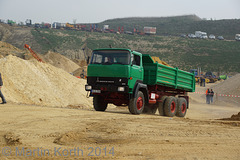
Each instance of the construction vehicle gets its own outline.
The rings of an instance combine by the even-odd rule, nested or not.
[[[218,77],[215,75],[210,71],[208,71],[207,73],[206,71],[205,78],[205,79],[209,79],[209,83],[216,83],[214,82],[218,81],[219,77]]]
[[[7,20],[7,24],[11,25],[11,26],[16,24],[17,23],[11,20]]]
[[[32,20],[30,19],[26,19],[25,24],[26,22],[26,26],[30,27],[32,24]]]
[[[135,114],[148,113],[155,114],[158,109],[160,115],[163,115],[171,117],[175,116],[184,117],[189,107],[189,97],[187,96],[187,92],[195,92],[195,83],[194,74],[187,72],[158,63],[154,63],[150,55],[141,53],[127,49],[107,48],[109,49],[99,49],[93,50],[90,64],[88,65],[87,76],[87,84],[84,89],[91,92],[89,96],[93,96],[93,103],[95,111],[105,111],[109,102],[117,106],[128,106],[130,113]]]
[[[25,44],[24,47],[25,48],[29,50],[33,57],[39,61],[39,62],[43,62],[43,60],[33,51],[29,45]]]
[[[66,23],[66,28],[69,29],[75,29],[74,25],[72,25],[68,23]]]
[[[221,80],[225,80],[229,78],[229,76],[225,75],[220,75],[218,79]]]

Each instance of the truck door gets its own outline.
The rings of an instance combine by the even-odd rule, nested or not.
[[[143,72],[142,61],[142,57],[140,55],[134,54],[132,56],[131,74],[132,79],[133,78],[131,82],[133,84],[130,84],[130,86],[134,86],[136,81],[143,81]]]

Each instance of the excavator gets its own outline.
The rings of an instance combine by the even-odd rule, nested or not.
[[[44,64],[44,61],[34,52],[28,44],[25,44],[24,47],[25,48],[29,50],[33,57],[39,61],[39,62],[43,62]]]

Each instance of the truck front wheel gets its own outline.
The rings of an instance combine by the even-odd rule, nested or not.
[[[96,95],[93,97],[93,101],[94,109],[97,111],[105,111],[107,107],[108,104],[105,102],[104,103],[104,98],[102,96]]]
[[[177,111],[177,105],[176,98],[172,96],[171,96],[167,97],[167,98],[164,104],[164,111],[165,115],[171,117],[175,116],[175,115]]]
[[[143,111],[145,102],[144,95],[141,91],[138,91],[138,93],[136,97],[131,99],[130,100],[128,108],[130,112],[130,113],[135,114],[141,114]]]

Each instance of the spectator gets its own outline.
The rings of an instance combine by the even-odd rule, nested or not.
[[[0,96],[2,100],[2,103],[0,104],[5,104],[6,102],[5,98],[2,93],[1,90],[1,89],[3,85],[2,77],[1,76],[1,72],[0,75]]]
[[[210,92],[209,87],[206,91],[206,103],[209,104],[210,104]]]
[[[212,89],[210,91],[210,102],[213,103],[213,99],[214,93]]]

